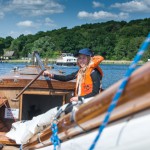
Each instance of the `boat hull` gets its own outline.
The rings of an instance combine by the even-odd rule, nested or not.
[[[99,149],[106,150],[141,150],[141,149],[145,150],[149,150],[150,146],[150,132],[149,128],[150,124],[150,109],[148,109],[143,111],[129,117],[124,118],[110,124],[108,126],[104,131],[95,147],[95,150],[101,150]],[[92,145],[93,141],[97,135],[98,133],[98,129],[94,129],[94,130],[82,134],[70,139],[71,140],[65,141],[59,146],[61,146],[61,150],[80,150],[78,149],[84,150],[88,150],[91,145]],[[48,147],[37,149],[40,150],[53,150],[54,146],[52,145],[50,146],[46,146]]]
[[[89,102],[80,106],[78,110],[72,114],[72,113],[65,116],[59,120],[58,125],[58,131],[59,131],[58,135],[61,140],[66,143],[70,143],[70,139],[72,139],[77,136],[82,137],[82,133],[84,139],[85,131],[90,131],[99,127],[103,120],[110,103],[119,86],[121,82],[122,81],[120,81],[110,87],[95,97]],[[133,118],[135,114],[136,114],[150,108],[150,98],[149,100],[150,94],[150,63],[148,63],[138,69],[132,74],[124,91],[118,103],[116,108],[113,112],[111,116],[109,121],[109,125],[116,126],[112,123],[114,123],[127,117],[127,121]],[[41,132],[40,138],[42,142],[43,143],[38,143],[37,140],[37,135],[36,135],[32,138],[28,144],[24,145],[25,150],[26,149],[35,148],[40,148],[48,146],[52,144],[50,140],[49,139],[52,134],[52,131],[48,128]],[[143,122],[138,119],[139,124],[143,125]],[[143,119],[147,114],[143,113]],[[136,128],[136,125],[134,124],[132,129]],[[148,135],[143,132],[143,136],[147,136]],[[128,135],[126,135],[126,140],[128,140]],[[133,133],[137,134],[137,130]],[[148,111],[148,117],[149,115],[149,109]],[[149,118],[148,120],[148,125],[149,123]],[[126,119],[123,121],[126,122]],[[118,136],[117,140],[120,137]],[[137,125],[138,127],[139,129],[139,125]],[[120,130],[121,134],[122,130]]]

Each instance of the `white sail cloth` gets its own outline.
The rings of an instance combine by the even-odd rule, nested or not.
[[[6,134],[7,137],[15,141],[16,141],[17,144],[26,144],[33,135],[39,132],[45,128],[43,127],[50,125],[51,122],[53,118],[56,114],[57,112],[57,108],[54,108],[50,110],[45,113],[35,117],[32,118],[34,119],[27,121],[19,121],[12,124],[12,126],[11,130],[7,133]]]
[[[6,134],[7,137],[15,141],[16,141],[17,144],[26,144],[33,135],[41,131],[47,126],[49,126],[54,118],[58,112],[58,111],[62,110],[62,112],[63,112],[68,104],[64,104],[66,105],[61,106],[59,110],[57,110],[57,107],[51,109],[45,113],[35,117],[32,118],[34,119],[27,121],[19,121],[12,124],[12,126],[11,130],[7,133]],[[91,100],[93,98],[83,99],[83,103],[85,103]],[[72,104],[77,106],[78,103],[76,102],[72,102]],[[74,110],[76,110],[76,107],[73,107]]]

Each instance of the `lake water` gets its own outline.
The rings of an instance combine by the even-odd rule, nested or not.
[[[130,65],[124,65],[108,64],[102,64],[100,65],[104,73],[104,76],[102,82],[104,90],[105,89],[107,88],[114,83],[123,78],[129,66]],[[29,64],[25,63],[0,63],[0,75],[5,74],[9,72],[15,67],[23,68],[24,67]],[[77,70],[78,68],[77,66],[69,67],[65,66],[61,66],[53,65],[54,67],[54,69],[63,71],[64,72],[66,73],[64,74],[69,74]]]

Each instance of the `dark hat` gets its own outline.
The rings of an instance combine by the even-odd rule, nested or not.
[[[77,56],[80,54],[83,54],[89,56],[93,56],[93,52],[88,48],[86,48],[79,50],[80,51],[76,54],[74,55]]]

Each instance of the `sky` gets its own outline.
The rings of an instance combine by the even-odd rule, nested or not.
[[[63,27],[67,27],[69,29],[83,24],[96,23],[106,22],[111,20],[118,21],[124,21],[128,22],[131,20],[150,18],[150,0],[0,0],[0,37],[7,38],[5,37],[10,36],[16,38],[22,34],[26,35],[31,34],[35,34],[40,31],[50,31],[54,29],[59,29]]]

